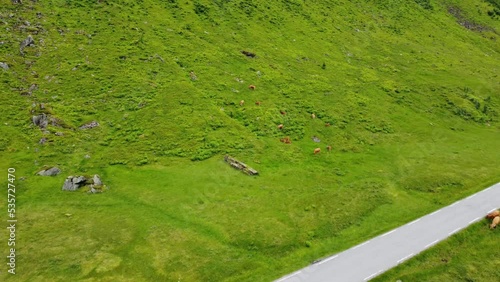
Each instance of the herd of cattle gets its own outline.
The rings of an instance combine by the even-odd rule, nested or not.
[[[291,140],[289,136],[282,138],[279,140],[284,143],[289,144],[291,143]],[[321,148],[315,148],[313,152],[314,155],[318,154],[321,152]],[[255,90],[257,86],[253,85],[249,85],[248,89],[253,90]],[[276,127],[280,130],[284,129],[284,124],[280,124]],[[326,148],[329,153],[332,149],[332,148],[329,144]],[[240,106],[242,106],[246,103],[242,99],[239,103]],[[312,113],[310,118],[314,119],[316,118],[316,114]],[[258,106],[262,105],[260,101],[257,101],[254,103]],[[280,110],[281,115],[286,115],[286,111]],[[329,123],[325,123],[326,128],[332,125]],[[242,51],[243,55],[244,54],[246,52]]]

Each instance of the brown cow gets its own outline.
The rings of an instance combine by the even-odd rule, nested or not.
[[[255,104],[259,106],[261,105],[261,102],[260,101],[256,101]]]
[[[286,115],[286,112],[282,110],[280,110],[280,112],[282,115]]]
[[[496,227],[500,222],[500,216],[495,216],[497,217],[493,218],[493,220],[491,224],[490,225],[490,229],[496,228]]]
[[[252,90],[255,90],[256,88],[256,86],[254,85],[249,85],[249,87],[248,88]]]
[[[283,126],[283,124],[279,124],[278,127],[278,129],[281,129],[279,130],[283,129],[284,124]]]
[[[325,127],[327,127],[331,126],[331,124],[327,122],[326,124],[325,122]]]
[[[281,140],[280,141],[286,144],[291,144],[291,140],[289,136],[288,136],[284,138],[279,139]]]
[[[495,210],[487,214],[486,218],[488,219],[492,219],[498,216],[500,216],[500,212],[499,210]]]
[[[326,148],[329,152],[333,149],[332,148],[329,144]]]
[[[240,106],[243,106],[245,102],[246,101],[242,100],[240,102]]]
[[[321,149],[319,148],[315,148],[314,151],[314,155],[315,155],[321,152]]]

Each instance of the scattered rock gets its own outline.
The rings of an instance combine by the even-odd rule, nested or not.
[[[195,73],[193,72],[195,71],[191,71],[190,73],[190,77],[192,81],[194,81],[198,80],[198,79]]]
[[[62,136],[65,135],[61,132],[55,132],[55,135],[58,136]]]
[[[68,176],[65,181],[63,185],[62,190],[67,191],[75,191],[83,187],[88,185],[89,188],[88,193],[101,193],[104,187],[105,188],[106,187],[103,183],[100,177],[97,174],[92,177],[78,176]]]
[[[24,57],[24,52],[23,52],[25,47],[34,46],[35,42],[32,37],[31,35],[27,35],[29,36],[24,40],[21,42],[20,47],[20,52]]]
[[[36,15],[38,19],[39,17],[39,19],[43,17],[43,14],[41,12],[37,12]]]
[[[95,185],[102,186],[103,184],[101,180],[99,174],[98,176],[97,174],[93,176],[93,184]]]
[[[87,192],[92,194],[101,193],[102,193],[102,190],[101,189],[97,189],[93,186],[95,185],[90,185],[90,190]]]
[[[90,159],[91,157],[91,156],[87,154],[87,155],[84,156],[85,159]]]
[[[0,62],[0,68],[5,69],[3,70],[8,70],[9,68],[8,64],[3,62]]]
[[[41,129],[45,129],[47,127],[49,120],[48,116],[45,114],[43,113],[37,116],[33,116],[32,119],[33,123]]]
[[[39,171],[37,174],[37,175],[44,176],[54,176],[58,175],[61,171],[59,168],[55,167],[51,167],[51,168],[44,170]]]
[[[12,0],[12,3],[15,4],[22,4],[22,0]]]
[[[37,90],[38,89],[38,85],[37,84],[33,84],[29,87],[28,91],[29,95],[31,95],[33,91]],[[40,109],[41,107],[43,110],[42,105],[44,108],[44,104],[42,102],[40,105]]]
[[[75,191],[86,184],[87,179],[83,176],[68,176],[63,185],[62,190],[69,191]]]
[[[248,51],[243,51],[245,50],[242,51],[240,52],[248,57],[253,58],[257,57],[256,56],[256,54]]]
[[[225,155],[224,159],[229,165],[246,173],[249,175],[258,175],[258,172],[254,169],[239,161],[234,158],[229,156],[230,155]]]
[[[317,143],[318,143],[322,141],[316,136],[314,136],[313,135],[312,140]]]
[[[39,144],[43,144],[42,145],[46,143],[47,142],[47,138],[44,137],[40,139]]]
[[[79,129],[89,129],[99,126],[99,123],[96,121],[92,121],[92,122],[85,124],[79,127]]]

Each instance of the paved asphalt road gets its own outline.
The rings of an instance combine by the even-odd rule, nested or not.
[[[274,282],[348,282],[367,281],[434,245],[466,227],[484,218],[487,213],[500,207],[500,183],[497,184],[407,224],[363,243],[345,251],[324,259]]]

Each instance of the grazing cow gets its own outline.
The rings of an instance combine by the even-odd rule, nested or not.
[[[492,219],[498,216],[500,216],[500,212],[499,210],[495,210],[487,214],[486,218],[488,219]]]
[[[239,104],[241,105],[239,106],[243,106],[245,102],[244,100],[241,100]]]
[[[490,225],[490,229],[496,228],[496,227],[500,222],[500,216],[495,216],[497,217],[493,218],[493,220],[491,224]]]
[[[329,145],[327,146],[326,147],[327,151],[329,151],[329,153],[332,149],[333,148]]]
[[[278,129],[281,129],[279,130],[283,129],[283,124],[279,124],[278,127]]]
[[[317,118],[316,117],[316,116],[313,112],[311,115],[312,120],[313,119]]]
[[[325,122],[325,127],[327,127],[331,126],[331,124],[327,122],[326,124]]]
[[[261,103],[260,101],[256,101],[255,103],[258,107],[259,105],[260,107]]]
[[[291,140],[289,136],[288,136],[284,138],[279,139],[281,140],[280,141],[286,144],[291,144]]]
[[[254,85],[249,85],[249,87],[248,88],[252,90],[255,90],[256,88],[256,86]]]
[[[315,148],[314,151],[314,155],[315,155],[321,152],[321,149],[319,148]]]
[[[282,110],[280,110],[280,112],[282,115],[286,115],[286,112]]]

